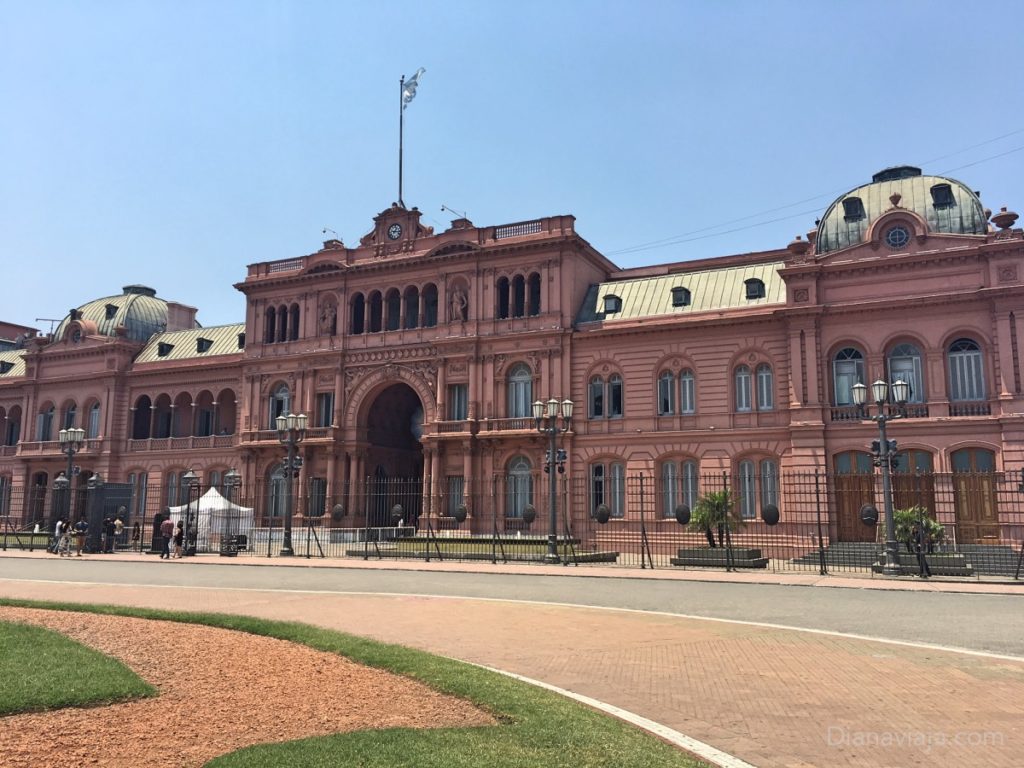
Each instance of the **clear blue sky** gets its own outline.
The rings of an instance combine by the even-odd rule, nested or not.
[[[37,317],[59,318],[70,308],[136,283],[151,285],[164,297],[197,306],[204,326],[243,320],[244,298],[234,288],[249,263],[313,253],[330,227],[350,246],[371,228],[373,216],[397,199],[398,85],[400,76],[426,67],[417,97],[406,112],[404,200],[440,230],[453,217],[440,206],[460,210],[479,226],[572,213],[583,236],[622,267],[776,248],[810,229],[830,200],[891,164],[920,164],[930,173],[948,172],[980,192],[986,206],[1024,210],[1024,108],[1020,93],[1024,69],[1018,8],[947,2],[477,2],[96,1],[0,0],[0,260],[4,276],[0,318],[49,330]],[[630,252],[635,246],[672,238],[671,245]]]

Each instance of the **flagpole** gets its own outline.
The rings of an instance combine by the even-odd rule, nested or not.
[[[399,164],[398,168],[399,172],[398,181],[398,203],[404,209],[404,202],[402,198],[403,148],[404,114],[404,105],[403,101],[404,91],[404,75],[401,76],[400,83],[400,131],[399,154]]]

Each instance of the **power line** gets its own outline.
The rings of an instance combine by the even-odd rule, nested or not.
[[[818,209],[765,221],[704,235],[700,234],[707,232],[814,201],[823,198],[832,198],[853,187],[849,186],[838,192],[824,193],[792,203],[683,233],[669,237],[607,252],[608,256],[628,254],[706,239],[783,221],[818,212]],[[1002,135],[933,159],[926,161],[921,165],[926,165],[1024,132],[1024,127]],[[1023,145],[998,154],[983,158],[973,162],[942,171],[937,175],[943,175],[970,167],[1020,151],[1024,149]]]

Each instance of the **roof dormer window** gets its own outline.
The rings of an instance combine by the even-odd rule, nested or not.
[[[748,300],[764,298],[766,295],[765,285],[763,281],[757,278],[751,278],[744,281],[745,285],[745,298]]]
[[[158,357],[167,357],[173,349],[174,345],[169,343],[163,342],[159,342],[157,352]]]
[[[947,183],[934,184],[930,189],[933,205],[937,209],[950,208],[956,206],[956,201],[952,191],[951,185]]]
[[[105,305],[105,318],[108,320],[112,319],[116,316],[118,309],[119,309],[117,305],[109,303]]]
[[[7,361],[0,361],[0,375],[5,374],[12,370],[14,366],[14,363]]]
[[[851,196],[843,199],[842,203],[844,210],[844,219],[847,221],[856,221],[864,219],[866,215],[863,203],[861,197]]]
[[[213,345],[213,341],[207,338],[199,337],[197,340],[197,353],[204,353],[210,350]]]
[[[620,297],[612,294],[609,294],[604,297],[604,312],[607,314],[612,314],[620,312],[622,308],[622,301]]]
[[[691,294],[688,288],[677,286],[671,289],[672,293],[672,307],[679,307],[691,305]]]
[[[237,333],[237,345],[238,349],[244,349],[246,342],[246,336],[245,332]]]

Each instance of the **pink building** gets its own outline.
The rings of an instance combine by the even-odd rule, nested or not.
[[[859,520],[859,510],[876,492],[870,445],[879,432],[853,405],[854,384],[902,380],[911,386],[905,417],[889,427],[902,459],[894,482],[897,499],[925,499],[961,541],[1015,541],[1022,535],[1019,517],[1010,516],[997,486],[1024,470],[1024,373],[1019,346],[1024,330],[1023,233],[1005,209],[993,217],[967,185],[898,166],[834,201],[808,236],[769,251],[620,270],[577,233],[572,215],[481,228],[461,218],[440,234],[420,223],[420,211],[393,205],[376,216],[372,230],[353,247],[331,239],[317,253],[252,265],[236,288],[248,298],[243,324],[199,329],[193,308],[164,300],[142,285],[84,304],[48,336],[22,340],[20,349],[0,351],[0,484],[8,499],[24,497],[27,517],[48,517],[51,483],[69,462],[57,438],[62,426],[84,429],[77,488],[93,473],[133,487],[132,515],[184,503],[183,474],[191,468],[205,484],[220,487],[229,468],[237,469],[259,517],[283,515],[284,474],[275,418],[288,412],[308,415],[295,512],[347,525],[387,525],[392,500],[372,501],[364,489],[407,478],[407,519],[448,516],[465,504],[471,531],[514,530],[525,505],[546,509],[545,454],[549,440],[537,431],[530,407],[535,400],[573,400],[572,429],[557,441],[565,451],[571,515],[585,515],[606,503],[615,527],[646,514],[655,532],[676,525],[672,512],[722,478],[738,492],[741,514],[755,524],[765,506],[778,506],[784,524],[804,508],[786,483],[814,474],[822,479],[815,504],[827,512],[824,535],[830,543],[876,538]],[[641,475],[647,483],[637,496],[629,486]]]

